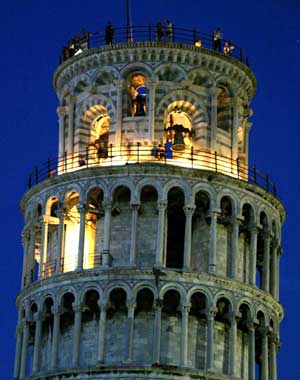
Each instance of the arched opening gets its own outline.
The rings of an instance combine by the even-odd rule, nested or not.
[[[33,241],[34,250],[33,253],[33,257],[28,259],[32,262],[29,263],[30,269],[30,283],[31,283],[37,280],[38,278],[41,262],[41,245],[42,235],[41,237],[42,228],[41,224],[42,208],[41,204],[37,204],[34,210],[33,215],[33,220],[34,228],[30,237]]]
[[[148,268],[152,268],[154,264],[155,260],[156,246],[156,238],[158,222],[157,209],[157,201],[158,197],[157,190],[153,186],[147,185],[142,188],[140,198],[140,204],[138,217],[137,230],[137,255],[136,262],[139,267]],[[147,235],[145,237],[145,231],[147,231]]]
[[[134,327],[133,350],[133,360],[137,362],[147,363],[151,363],[152,359],[152,350],[148,348],[152,347],[153,342],[154,314],[154,307],[153,309],[154,297],[153,292],[147,288],[143,288],[138,291],[136,299],[136,306],[134,320]]]
[[[83,354],[80,355],[80,364],[83,366],[90,366],[94,365],[97,361],[97,350],[95,350],[95,346],[91,345],[92,339],[91,337],[98,337],[99,333],[99,316],[100,312],[98,303],[99,301],[99,294],[96,290],[92,289],[87,291],[84,297],[84,305],[82,315],[81,340],[81,345],[80,349]],[[92,340],[95,341],[95,339]]]
[[[216,357],[223,359],[215,362],[216,364],[216,371],[220,373],[227,374],[229,373],[229,363],[230,341],[230,316],[231,306],[229,301],[225,297],[221,297],[217,302],[216,306],[217,312],[215,318],[215,328],[214,339],[217,344],[215,345],[216,349]]]
[[[108,158],[109,140],[110,119],[109,115],[105,112],[101,112],[101,114],[93,121],[91,131],[91,141],[90,145],[91,149],[91,153],[95,152],[98,162],[100,162]]]
[[[224,196],[221,200],[220,205],[221,211],[220,215],[218,219],[217,238],[217,251],[219,256],[218,263],[218,270],[219,274],[229,277],[231,274],[231,263],[232,241],[232,227],[231,225],[233,213],[233,207],[232,200],[228,196]]]
[[[87,252],[84,258],[84,269],[94,268],[101,265],[101,255],[103,250],[104,228],[104,210],[102,205],[104,194],[103,196],[103,191],[99,188],[93,188],[89,193],[87,199],[87,204],[88,206],[86,215],[85,234],[85,252]]]
[[[113,195],[113,201],[111,213],[112,214],[111,223],[110,250],[113,259],[112,266],[118,266],[127,265],[129,261],[131,240],[131,226],[132,214],[130,202],[131,197],[131,193],[129,188],[124,186],[119,186],[114,190]]]
[[[239,308],[240,317],[237,324],[237,340],[236,363],[236,371],[237,377],[243,378],[247,378],[247,374],[249,373],[249,360],[250,356],[249,345],[249,327],[252,322],[252,318],[250,310],[248,304],[242,304]]]
[[[74,320],[75,314],[73,309],[73,305],[75,300],[74,294],[68,292],[63,295],[61,302],[61,308],[62,312],[60,316],[60,339],[62,339],[64,347],[64,355],[58,355],[58,368],[70,368],[72,365],[73,341],[74,327]]]
[[[161,327],[161,363],[171,365],[178,365],[180,358],[180,341],[181,321],[181,314],[179,309],[180,303],[180,295],[177,290],[172,289],[167,291],[164,295],[163,300],[162,316]]]
[[[232,118],[233,112],[231,104],[231,98],[229,90],[226,86],[220,85],[218,86],[219,92],[217,98],[217,128],[219,128],[224,131],[231,134],[232,128]]]
[[[207,299],[205,295],[201,292],[197,292],[192,295],[191,300],[191,306],[189,316],[189,332],[188,339],[189,343],[188,350],[188,357],[191,362],[191,366],[197,369],[204,370],[206,362],[206,352],[207,322],[206,315],[207,303]]]
[[[254,215],[252,206],[247,203],[243,205],[242,212],[243,219],[242,223],[240,227],[240,234],[239,236],[241,253],[239,263],[238,273],[240,273],[239,278],[244,282],[250,283],[250,261],[251,263],[250,257],[252,253],[250,250],[250,245],[251,235],[250,228],[254,226]]]
[[[265,255],[265,240],[267,236],[268,232],[268,221],[267,216],[263,210],[260,214],[260,224],[262,227],[258,234],[257,241],[257,262],[256,269],[257,267],[256,276],[256,286],[261,289],[263,289],[264,284],[265,280],[264,265]],[[268,265],[269,267],[269,262]]]
[[[202,191],[198,191],[195,197],[195,210],[193,214],[192,221],[192,243],[191,264],[192,270],[198,272],[208,272],[209,258],[210,229],[208,217],[208,212],[210,209],[210,200],[208,194]]]
[[[52,345],[53,325],[54,321],[52,309],[53,307],[53,300],[51,297],[47,297],[44,302],[42,306],[43,319],[42,324],[41,350],[40,359],[40,369],[43,371],[50,369],[50,363],[49,359],[51,356]]]
[[[169,113],[166,121],[165,130],[166,158],[174,158],[168,156],[168,151],[176,153],[177,152],[183,152],[186,148],[190,148],[192,144],[192,124],[190,116],[185,112],[180,109],[176,108]]]
[[[173,187],[168,193],[167,218],[167,228],[166,251],[166,267],[172,268],[176,268],[181,269],[183,265],[184,247],[185,225],[186,221],[184,209],[185,200],[183,191],[178,187]]]
[[[128,80],[129,107],[128,105],[129,112],[128,116],[145,116],[147,112],[147,98],[148,90],[146,84],[146,78],[144,74],[140,73],[135,73],[130,76]]]
[[[116,288],[111,291],[109,295],[109,307],[107,311],[107,318],[106,341],[105,358],[105,362],[111,363],[116,362],[122,362],[126,360],[127,331],[128,325],[126,300],[127,296],[125,290],[121,288]]]

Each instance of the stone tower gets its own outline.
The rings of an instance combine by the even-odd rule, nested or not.
[[[257,83],[240,49],[219,51],[219,46],[211,46],[211,36],[174,27],[166,30],[163,36],[152,26],[130,30],[120,29],[104,37],[100,32],[76,37],[64,51],[53,81],[59,101],[59,158],[36,168],[29,178],[29,189],[20,202],[25,221],[23,232],[24,257],[21,291],[17,297],[18,319],[14,379],[80,380],[113,379],[212,379],[277,380],[276,359],[279,344],[279,325],[284,312],[278,300],[281,227],[285,217],[284,208],[277,198],[274,184],[255,167],[248,165],[248,140],[252,111],[249,107]]]

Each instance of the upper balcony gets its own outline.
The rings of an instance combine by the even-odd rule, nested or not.
[[[193,29],[180,27],[176,25],[172,25],[171,29],[164,25],[161,26],[148,24],[143,26],[132,26],[111,28],[111,31],[107,30],[94,32],[83,32],[81,36],[77,35],[63,48],[59,60],[60,64],[72,57],[82,54],[84,51],[106,45],[129,44],[140,42],[147,42],[152,41],[160,44],[173,43],[187,45],[192,45],[200,49],[208,49],[235,59],[249,66],[249,59],[244,53],[242,48],[238,47],[233,41],[222,39],[216,45],[213,34],[204,33],[194,28]]]

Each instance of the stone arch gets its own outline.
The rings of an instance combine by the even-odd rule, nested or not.
[[[268,327],[270,320],[270,315],[266,308],[262,305],[259,305],[255,310],[255,314],[254,314],[257,320],[258,318],[258,314],[261,313],[263,315],[266,327],[267,325]]]
[[[192,187],[192,194],[191,196],[192,202],[190,203],[194,203],[196,195],[198,192],[202,192],[206,193],[210,201],[210,209],[212,210],[216,208],[217,206],[217,194],[214,188],[207,184],[203,183],[198,183]]]
[[[160,181],[153,179],[145,178],[138,182],[138,183],[135,188],[134,196],[136,200],[139,200],[141,195],[142,190],[145,186],[149,186],[153,187],[156,191],[158,196],[158,200],[160,200],[162,196],[163,187]]]
[[[153,293],[154,299],[154,300],[158,298],[158,294],[157,289],[153,284],[147,281],[141,281],[133,286],[132,291],[132,299],[136,299],[136,297],[139,291],[143,289],[147,289],[151,291]]]
[[[240,312],[239,311],[242,305],[246,305],[249,309],[250,310],[251,318],[254,318],[256,314],[255,313],[254,307],[251,300],[245,297],[244,297],[237,301],[236,308],[235,307],[236,312]]]
[[[94,181],[87,183],[82,191],[83,195],[83,198],[86,202],[88,199],[89,195],[92,190],[97,189],[101,190],[103,193],[104,199],[107,198],[109,193],[108,190],[107,184],[102,180],[96,180],[98,181]]]
[[[119,288],[124,290],[126,294],[126,301],[131,300],[132,298],[132,290],[128,284],[124,281],[117,281],[116,283],[110,284],[104,289],[104,293],[103,293],[106,300],[109,300],[110,294],[114,289],[119,289]]]
[[[258,215],[258,221],[260,224],[260,220],[262,213],[264,213],[266,217],[267,226],[265,227],[270,228],[271,226],[271,222],[270,211],[265,205],[261,205],[258,210],[257,217]]]
[[[67,100],[66,100],[67,98],[70,94],[72,90],[71,89],[69,85],[70,84],[65,84],[62,90],[59,95],[60,104],[63,106],[67,105]]]
[[[207,88],[211,87],[214,83],[214,79],[210,72],[209,71],[197,68],[195,68],[188,72],[188,80],[192,82],[193,85],[203,86]],[[202,80],[203,78],[203,83],[199,80]]]
[[[253,214],[253,221],[255,225],[257,222],[257,206],[254,201],[247,196],[244,196],[240,201],[240,209],[242,213],[242,211],[244,206],[247,204],[251,207]]]
[[[119,73],[117,69],[113,67],[107,66],[105,66],[100,69],[96,71],[93,75],[91,79],[91,83],[96,86],[98,85],[102,85],[111,84],[113,80],[115,80],[119,78]],[[99,82],[99,79],[102,75],[103,77],[103,83]],[[107,79],[111,80],[108,83]]]
[[[196,124],[200,122],[208,123],[209,119],[207,108],[202,100],[192,92],[188,90],[177,90],[171,92],[163,97],[157,105],[155,112],[157,118],[165,119],[168,114],[174,109],[178,108],[186,112],[191,118],[193,124]]]
[[[186,291],[182,285],[175,283],[174,283],[170,282],[172,283],[164,284],[159,291],[159,298],[162,299],[167,291],[172,290],[174,290],[178,292],[180,296],[180,305],[185,305],[187,302],[187,296]]]
[[[187,75],[184,69],[183,69],[178,65],[174,63],[166,63],[158,66],[154,71],[154,76],[158,77],[160,81],[166,81],[179,82],[187,79]]]
[[[236,95],[236,89],[234,85],[231,80],[229,80],[227,76],[225,76],[221,75],[217,77],[215,81],[215,86],[217,87],[221,86],[226,87],[229,91],[230,96],[232,97]]]
[[[95,291],[97,292],[99,296],[99,300],[101,300],[103,297],[103,291],[99,284],[100,283],[94,282],[86,284],[80,289],[80,290],[78,293],[78,301],[79,303],[83,303],[87,292],[91,290]]]
[[[116,110],[115,106],[112,101],[112,100],[105,96],[100,94],[96,94],[91,96],[82,103],[79,110],[77,114],[76,123],[76,128],[80,128],[89,129],[96,118],[98,116],[102,114],[107,113],[110,119],[110,120],[114,120],[116,115]]]
[[[78,300],[78,291],[72,286],[65,286],[60,289],[59,289],[56,299],[57,297],[57,306],[60,306],[62,302],[62,300],[65,294],[70,293],[74,296],[74,304],[76,304]]]
[[[110,194],[110,199],[112,202],[114,194],[114,193],[117,188],[122,187],[128,188],[131,194],[130,202],[132,202],[137,201],[134,199],[135,193],[135,187],[134,183],[130,180],[125,179],[121,179],[121,180],[114,184],[113,185],[113,186],[109,188]]]
[[[240,201],[239,199],[233,191],[227,188],[224,188],[217,196],[217,202],[218,208],[222,209],[221,208],[221,202],[223,197],[227,197],[230,199],[232,206],[232,215],[237,217],[240,216],[241,211],[240,206]]]
[[[191,196],[191,190],[188,184],[184,181],[180,179],[174,179],[169,181],[164,185],[162,193],[162,197],[161,200],[163,201],[167,201],[169,191],[173,188],[177,187],[181,189],[184,195],[185,201],[185,205],[190,200]]]
[[[214,307],[216,307],[218,302],[221,298],[225,298],[229,303],[232,311],[235,310],[236,310],[236,303],[234,297],[234,295],[229,292],[225,290],[220,290],[215,294],[213,302]]]
[[[203,293],[206,297],[207,302],[207,306],[209,309],[212,305],[213,307],[213,301],[214,297],[211,291],[207,288],[200,286],[196,285],[189,289],[187,293],[187,303],[191,304],[191,299],[194,293]]]
[[[130,63],[124,67],[123,68],[120,72],[120,77],[124,79],[128,79],[128,77],[136,72],[140,72],[149,78],[152,77],[152,70],[150,66],[146,64],[140,62],[138,63]]]
[[[84,199],[83,198],[82,189],[80,185],[75,183],[68,185],[66,189],[64,190],[62,198],[62,202],[65,204],[67,196],[70,195],[68,194],[74,191],[78,194],[79,201],[79,205]]]
[[[45,302],[48,298],[52,300],[54,308],[55,307],[57,306],[57,300],[58,300],[54,292],[50,291],[48,291],[44,294],[43,294],[39,301],[39,310],[41,311]]]
[[[86,74],[81,74],[80,76],[76,77],[71,87],[71,91],[74,95],[78,95],[83,92],[86,91],[87,87],[90,86],[91,82],[91,78]]]

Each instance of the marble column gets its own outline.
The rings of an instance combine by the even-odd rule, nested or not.
[[[56,209],[56,214],[59,220],[58,230],[57,247],[56,267],[55,273],[58,274],[62,271],[61,264],[63,252],[64,236],[64,224],[65,210],[63,209]]]
[[[79,238],[78,249],[77,262],[77,266],[76,270],[78,271],[82,271],[83,269],[84,254],[85,238],[85,230],[86,216],[87,208],[85,204],[81,204],[77,206],[77,209],[80,215],[80,223]]]
[[[261,370],[261,375],[262,379],[260,380],[269,380],[269,361],[268,342],[268,329],[266,328],[260,328],[259,331],[261,338],[262,355]]]
[[[56,369],[58,364],[58,346],[59,340],[60,320],[60,315],[61,313],[59,308],[56,308],[52,307],[52,311],[54,319],[52,337],[51,359],[51,369]]]
[[[127,342],[126,340],[127,347],[126,345],[127,351],[127,356],[126,360],[127,362],[131,362],[132,360],[133,346],[134,328],[134,313],[136,305],[137,304],[132,303],[128,303],[127,306],[128,311],[127,330]]]
[[[131,208],[132,212],[131,217],[131,236],[130,255],[130,264],[131,266],[135,266],[136,264],[136,254],[137,234],[137,225],[139,204],[133,204],[135,203],[131,204]]]
[[[232,225],[231,244],[231,278],[233,279],[237,279],[237,266],[238,262],[239,244],[239,224],[240,224],[239,220],[236,219],[232,221]]]
[[[278,245],[277,254],[277,266],[276,271],[277,269],[276,276],[276,291],[275,293],[277,301],[279,301],[280,295],[279,296],[280,282],[280,258],[282,253],[282,249],[280,245]]]
[[[35,324],[35,334],[34,343],[33,364],[33,373],[38,373],[40,369],[40,360],[41,346],[42,328],[43,318],[42,320],[42,315],[40,312],[36,312],[34,316]]]
[[[230,350],[229,355],[229,375],[233,377],[237,376],[236,375],[236,357],[237,337],[237,317],[236,313],[232,312],[229,317],[230,319],[230,326],[229,347]]]
[[[218,103],[217,98],[219,92],[218,88],[215,87],[210,89],[211,101],[211,112],[210,117],[211,125],[210,123],[211,133],[211,140],[210,144],[211,152],[215,152],[216,150],[217,136],[217,107]]]
[[[218,216],[217,212],[213,211],[212,213],[211,211],[210,231],[210,241],[209,262],[209,266],[208,270],[209,274],[216,274],[216,253],[217,233],[217,216]]]
[[[65,127],[64,123],[65,121],[65,117],[67,113],[67,108],[65,107],[59,106],[61,107],[57,107],[57,113],[59,117],[59,143],[58,152],[59,158],[63,157],[65,150]],[[63,172],[64,167],[62,165],[59,171],[61,171]]]
[[[29,284],[30,284],[33,282],[34,278],[34,273],[35,253],[35,233],[36,233],[35,229],[35,225],[34,224],[31,226],[30,233],[30,239],[28,253],[28,258],[27,265],[28,267],[27,272],[27,276],[26,274],[27,279],[26,283]]]
[[[279,340],[276,334],[272,333],[274,334],[271,334],[269,340],[270,338],[270,379],[273,380],[277,380],[277,350],[279,346]]]
[[[80,304],[75,304],[77,305],[73,305],[73,310],[75,314],[74,322],[73,339],[73,354],[72,363],[74,368],[75,368],[79,367],[80,363],[80,346],[81,330],[82,310],[82,305]]]
[[[265,232],[263,236],[264,238],[264,248],[263,263],[263,267],[262,286],[262,290],[269,292],[270,274],[270,232]]]
[[[68,117],[69,115],[68,122],[68,137],[67,142],[68,140],[67,148],[68,158],[71,159],[71,154],[73,153],[74,145],[74,120],[75,106],[76,98],[74,97],[69,97],[68,102]]]
[[[107,267],[111,266],[110,244],[110,239],[111,221],[111,217],[112,203],[108,201],[103,201],[102,203],[104,210],[105,213],[104,218],[104,239],[103,243],[102,262],[102,267]]]
[[[161,335],[161,316],[162,308],[163,304],[161,299],[157,299],[155,305],[155,317],[154,321],[153,338],[153,347],[152,351],[153,355],[153,360],[152,358],[153,363],[158,364],[160,363]]]
[[[148,108],[147,113],[149,116],[149,124],[148,128],[149,130],[149,139],[150,143],[152,143],[154,139],[155,116],[155,97],[156,87],[158,83],[158,79],[156,78],[152,78],[147,80],[148,92],[148,100],[149,98],[148,104]]]
[[[186,205],[184,208],[185,216],[185,225],[184,246],[184,256],[183,269],[186,271],[190,271],[191,259],[192,239],[192,220],[193,214],[195,210],[195,207]]]
[[[248,374],[249,380],[255,380],[255,329],[253,321],[249,321],[248,324],[248,370]]]
[[[23,331],[23,326],[22,322],[19,322],[16,329],[16,348],[14,366],[14,380],[20,379],[19,378],[21,362],[22,345]]]
[[[206,366],[206,370],[210,372],[214,372],[214,321],[217,310],[214,308],[210,308],[207,313],[207,353]]]
[[[166,216],[167,202],[159,202],[158,205],[158,223],[157,240],[156,255],[155,266],[160,267],[164,266],[163,265],[164,260],[165,232],[165,222]]]
[[[122,80],[115,80],[114,83],[116,87],[117,95],[116,114],[116,118],[114,119],[118,122],[117,123],[115,130],[116,131],[115,136],[115,145],[120,147],[121,146],[122,132],[122,123],[123,117],[128,115],[123,115],[123,91],[125,80],[121,79]]]
[[[188,365],[188,331],[189,317],[190,305],[182,305],[181,308],[181,348],[180,352],[181,354],[181,358],[180,363],[181,361],[181,367],[186,368]]]
[[[99,303],[100,311],[99,325],[98,332],[98,364],[100,364],[104,363],[105,345],[106,324],[107,310],[107,303],[103,301]]]
[[[47,253],[48,233],[48,221],[45,215],[41,219],[42,226],[41,239],[40,256],[39,275],[39,279],[41,279],[43,278],[44,268],[44,264],[47,260]]]
[[[22,235],[23,255],[23,265],[22,272],[21,289],[23,289],[28,283],[27,284],[28,278],[27,279],[28,266],[29,246],[30,242],[30,232],[27,230],[23,230]]]
[[[235,97],[233,100],[233,116],[232,135],[232,160],[234,160],[235,161],[238,157],[238,137],[239,117],[239,101],[238,97]]]
[[[271,295],[275,298],[277,297],[277,276],[278,272],[277,268],[278,264],[278,257],[277,253],[278,249],[278,241],[277,239],[273,239],[271,243],[271,263],[270,282],[270,291]]]
[[[22,349],[21,356],[20,375],[20,379],[25,379],[26,375],[27,366],[28,352],[29,332],[29,323],[25,318],[22,322],[23,326],[23,330]]]
[[[250,237],[250,274],[249,279],[250,285],[256,286],[256,275],[257,255],[257,241],[258,231],[257,227],[253,225],[249,227]]]

